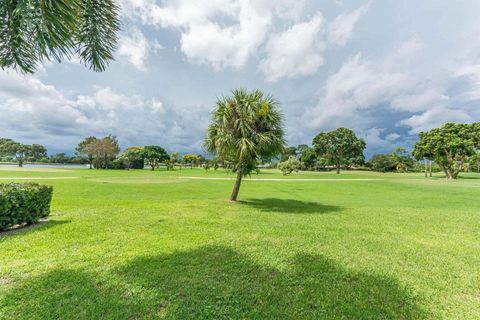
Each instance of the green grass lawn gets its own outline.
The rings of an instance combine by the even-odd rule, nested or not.
[[[0,234],[0,319],[151,319],[156,318],[179,319],[360,319],[480,319],[480,175],[465,175],[459,181],[447,182],[439,176],[427,179],[421,174],[382,174],[366,172],[322,173],[299,173],[286,177],[289,181],[268,181],[283,177],[278,172],[266,170],[243,182],[238,203],[227,202],[234,181],[215,179],[192,179],[188,177],[233,178],[229,173],[186,169],[179,171],[114,171],[0,168],[0,182],[33,180],[55,187],[50,219],[35,226]]]

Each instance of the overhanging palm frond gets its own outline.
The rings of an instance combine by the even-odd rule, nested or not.
[[[26,73],[33,73],[42,61],[53,59],[59,61],[65,58],[69,58],[74,54],[78,54],[83,62],[90,68],[96,71],[103,71],[113,57],[117,41],[117,33],[120,27],[118,16],[119,7],[112,0],[1,0],[0,5],[0,65],[1,69],[10,68]]]

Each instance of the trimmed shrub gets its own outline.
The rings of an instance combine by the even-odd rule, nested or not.
[[[5,230],[15,225],[24,224],[31,224],[37,222],[40,218],[48,216],[50,212],[50,206],[53,188],[50,186],[41,185],[34,183],[12,183],[8,184],[0,184],[0,230]]]

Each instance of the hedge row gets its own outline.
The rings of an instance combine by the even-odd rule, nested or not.
[[[15,225],[24,224],[29,224],[37,222],[40,218],[48,216],[50,212],[50,204],[52,196],[53,187],[31,183],[11,183],[9,184],[0,184],[0,230],[5,230]]]

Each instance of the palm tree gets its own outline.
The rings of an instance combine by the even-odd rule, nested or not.
[[[242,89],[232,91],[232,95],[218,100],[212,115],[212,121],[207,130],[204,145],[206,150],[212,153],[217,153],[220,160],[227,161],[233,165],[233,170],[238,175],[229,201],[236,201],[239,191],[242,178],[256,169],[258,159],[270,158],[281,153],[285,145],[283,129],[283,118],[278,102],[271,96],[266,96],[259,90],[248,92]]]
[[[119,8],[113,0],[38,0],[34,1],[20,0],[1,0],[0,5],[0,69],[12,68],[25,73],[33,73],[36,69],[39,62],[52,59],[60,62],[63,58],[78,55],[83,63],[96,71],[103,71],[113,57],[117,42],[117,33],[120,27],[118,15]]]

